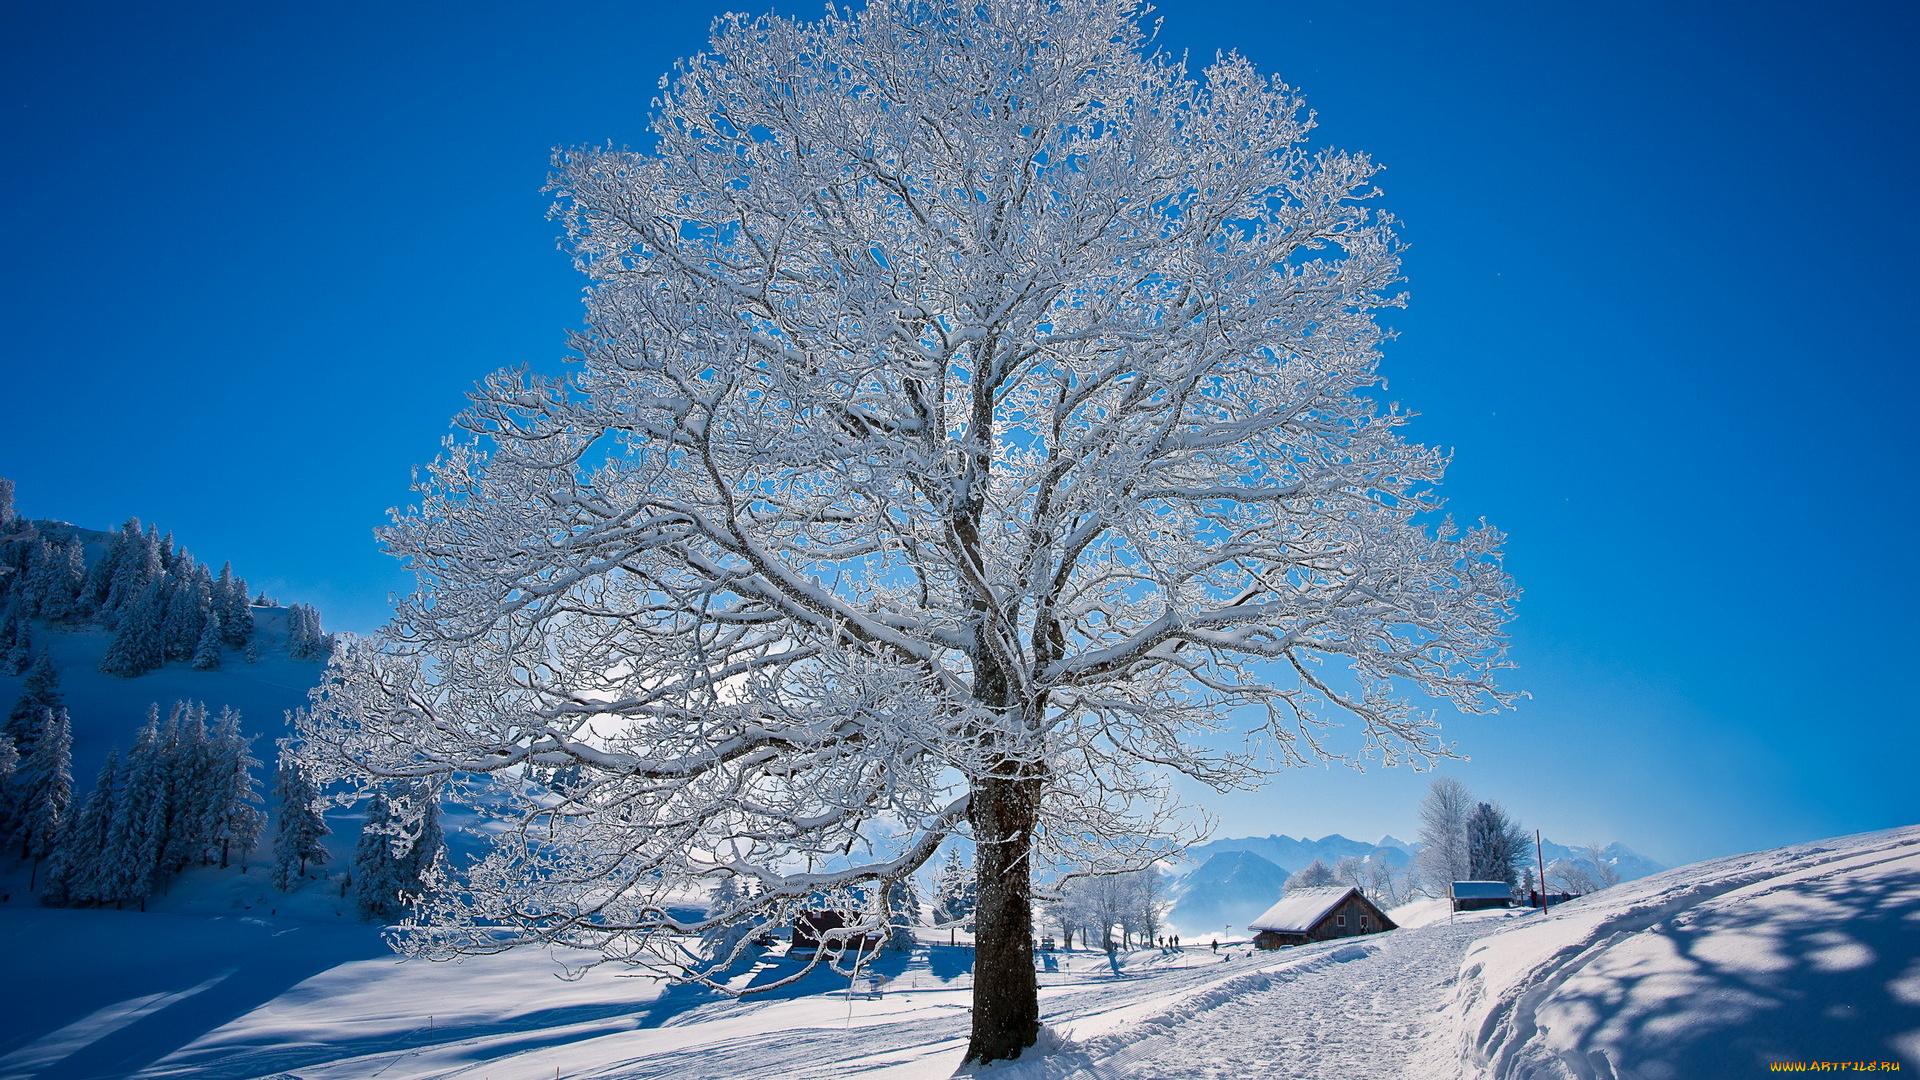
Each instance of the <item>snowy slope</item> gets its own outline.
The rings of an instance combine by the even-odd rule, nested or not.
[[[1920,1068],[1920,826],[1701,862],[1591,895],[1481,943],[1467,955],[1451,1014],[1463,1076],[1515,1080],[1749,1077],[1770,1069],[1768,1062],[1881,1062]]]

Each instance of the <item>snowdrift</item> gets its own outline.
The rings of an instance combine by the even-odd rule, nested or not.
[[[1707,861],[1614,887],[1477,942],[1464,958],[1451,1013],[1464,1077],[1488,1080],[1666,1080],[1757,1076],[1784,1062],[1878,1063],[1878,1070],[1920,1066],[1920,827],[1907,827]]]

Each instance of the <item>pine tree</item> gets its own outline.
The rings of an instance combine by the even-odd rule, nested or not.
[[[148,596],[149,588],[164,574],[159,547],[160,542],[156,531],[150,527],[145,534],[140,533],[138,519],[130,519],[122,529],[123,549],[101,609],[103,620],[111,620],[115,625]]]
[[[356,906],[363,919],[389,921],[396,918],[427,889],[432,867],[443,844],[437,801],[422,785],[408,788],[399,807],[387,794],[377,794],[370,800],[366,819],[356,843],[352,876]],[[408,815],[418,814],[418,820],[409,822]]]
[[[22,692],[9,710],[4,733],[22,755],[31,753],[43,711],[53,711],[63,707],[63,696],[59,690],[59,675],[49,653],[43,650],[30,667],[22,686]]]
[[[245,580],[234,575],[229,563],[224,565],[215,588],[215,607],[218,612],[225,641],[231,647],[244,649],[252,638],[254,623]]]
[[[223,645],[218,621],[210,618],[205,621],[201,635],[192,654],[191,665],[195,670],[205,671],[216,670],[221,666]]]
[[[1467,820],[1467,842],[1470,880],[1504,882],[1511,886],[1517,882],[1519,864],[1529,842],[1519,826],[1496,803],[1480,802]]]
[[[118,907],[127,902],[139,902],[142,908],[157,883],[156,871],[164,835],[166,811],[166,756],[156,705],[151,708],[124,768],[124,783],[117,788],[111,824],[103,858],[101,901],[111,901]]]
[[[7,604],[4,615],[0,617],[0,669],[9,675],[18,675],[27,670],[32,658],[32,641],[31,624],[27,614],[28,604],[23,593],[17,595]]]
[[[211,758],[204,704],[176,701],[161,734],[167,760],[164,819],[158,861],[157,886],[190,865],[210,860],[212,805],[217,801],[216,786],[220,779]]]
[[[15,498],[15,485],[12,480],[5,478],[0,478],[0,529],[11,525],[16,521]]]
[[[938,876],[936,887],[934,919],[938,924],[953,923],[971,916],[975,910],[976,880],[957,849],[952,849]]]
[[[305,876],[308,864],[321,865],[327,860],[327,852],[321,841],[330,831],[320,810],[318,793],[287,745],[283,744],[279,758],[274,787],[276,827],[272,876],[275,887],[284,892],[292,892]]]
[[[124,678],[134,678],[161,667],[165,662],[163,631],[166,586],[164,579],[156,579],[148,585],[138,602],[121,611],[115,633],[99,666],[100,672]]]
[[[90,610],[83,597],[87,571],[84,545],[77,535],[69,535],[62,546],[58,558],[58,568],[49,586],[51,591],[43,606],[43,612],[47,618],[60,621],[76,621],[90,615]]]
[[[220,848],[220,868],[227,868],[231,855],[237,853],[244,873],[247,857],[257,845],[266,817],[258,807],[262,801],[252,771],[262,763],[250,753],[251,740],[240,731],[240,714],[224,707],[217,720],[211,742],[213,758],[219,778],[206,832]]]
[[[34,750],[19,769],[22,795],[16,831],[21,858],[34,860],[28,889],[33,890],[40,863],[54,852],[67,828],[72,798],[71,751],[71,725],[66,710],[46,711]]]
[[[107,614],[103,608],[121,560],[125,558],[128,547],[125,525],[110,537],[102,557],[88,568],[79,597],[81,606],[88,612],[104,620]]]
[[[887,884],[887,916],[888,930],[886,949],[898,951],[910,950],[917,942],[915,928],[920,922],[920,900],[917,888],[912,876]]]
[[[45,616],[50,596],[55,592],[57,575],[56,554],[48,539],[43,535],[36,535],[27,548],[26,565],[23,572],[17,575],[20,580],[12,595],[12,600],[19,605],[20,613],[28,617]]]
[[[316,609],[308,605],[295,603],[289,610],[288,623],[288,640],[290,657],[301,660],[323,659],[329,653],[329,644],[322,630],[320,615]]]
[[[182,568],[183,572],[171,578],[162,637],[165,658],[170,661],[188,660],[195,655],[207,623],[211,597],[210,582],[202,580],[203,567],[189,565]]]
[[[113,900],[106,877],[106,856],[111,840],[116,799],[125,780],[118,747],[112,747],[92,789],[83,801],[66,838],[55,855],[49,868],[48,888],[41,899],[51,906],[105,902]]]

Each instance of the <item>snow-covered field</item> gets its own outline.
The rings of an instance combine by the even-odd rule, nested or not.
[[[1920,827],[1701,863],[1616,888],[1542,915],[1491,911],[1449,920],[1440,904],[1399,909],[1400,931],[1267,953],[1246,947],[1052,954],[1042,978],[1048,1052],[983,1071],[1013,1080],[1091,1078],[1586,1078],[1747,1077],[1768,1070],[1764,1061],[1883,1061],[1920,1069]],[[0,1079],[126,1077],[539,1080],[548,1077],[935,1080],[957,1069],[967,1028],[969,950],[938,944],[881,957],[878,988],[820,975],[793,988],[737,1001],[603,966],[569,982],[558,978],[567,958],[527,951],[440,966],[388,956],[373,929],[340,918],[314,889],[263,913],[234,884],[184,880],[178,910],[149,914],[0,907],[0,977],[12,996],[0,1034]],[[752,978],[767,978],[789,962],[772,955]]]
[[[1920,1069],[1920,828],[1909,827],[1718,859],[1670,870],[1581,899],[1478,944],[1467,956],[1458,995],[1447,1013],[1465,1076],[1518,1080],[1743,1077],[1770,1070],[1769,1061],[1901,1064]]]

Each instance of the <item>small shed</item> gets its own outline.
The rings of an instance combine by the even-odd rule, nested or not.
[[[1249,925],[1254,934],[1254,944],[1259,948],[1272,949],[1341,937],[1375,933],[1396,928],[1395,924],[1355,887],[1319,887],[1293,890]]]
[[[880,944],[879,936],[870,934],[860,937],[848,935],[836,935],[829,932],[842,930],[848,926],[848,919],[842,911],[800,911],[793,920],[790,954],[816,951],[825,946],[831,951],[852,950],[867,952],[877,951]]]
[[[1462,881],[1451,883],[1452,908],[1455,912],[1512,907],[1512,886],[1503,881]]]

